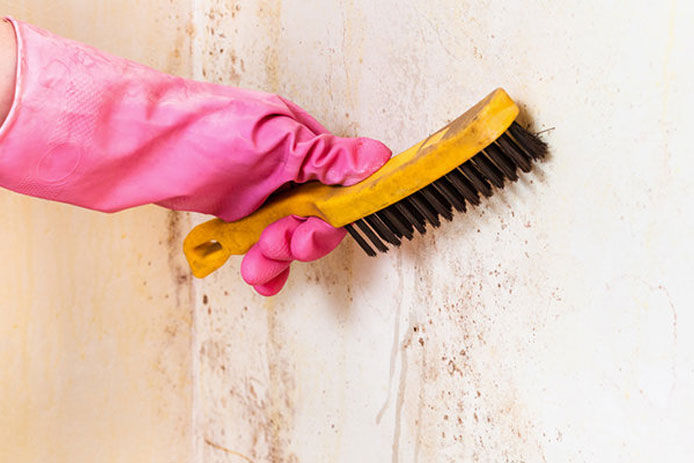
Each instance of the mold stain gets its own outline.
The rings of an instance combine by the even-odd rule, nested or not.
[[[256,15],[262,24],[262,28],[267,37],[267,44],[263,54],[263,58],[266,74],[266,86],[265,91],[277,93],[281,90],[280,69],[281,31],[281,12],[282,0],[260,0],[258,4]]]
[[[285,450],[291,440],[286,435],[287,431],[291,431],[294,405],[291,393],[293,389],[294,378],[287,367],[288,361],[282,357],[283,345],[278,324],[276,308],[273,304],[267,304],[267,319],[268,341],[267,349],[269,382],[269,405],[266,415],[267,422],[265,426],[266,438],[269,444],[268,455],[271,461],[284,461]]]
[[[419,258],[413,266],[416,287],[414,294],[415,305],[408,317],[412,320],[424,320],[412,324],[408,330],[413,344],[421,356],[421,362],[410,363],[404,388],[408,390],[394,434],[400,438],[399,455],[393,455],[393,462],[402,457],[402,434],[410,435],[415,439],[408,439],[411,456],[410,461],[435,460],[441,456],[441,452],[475,460],[483,455],[511,459],[537,457],[544,458],[542,446],[536,435],[535,426],[517,399],[513,382],[503,380],[510,375],[496,367],[482,364],[494,349],[489,337],[494,336],[493,344],[498,343],[497,331],[493,329],[497,313],[504,313],[506,300],[513,296],[517,277],[501,265],[490,265],[482,256],[466,253],[466,263],[452,262],[453,275],[461,275],[458,284],[451,284],[452,279],[433,272],[426,253],[418,253]],[[435,248],[431,255],[447,255],[450,244],[444,234],[435,242],[426,245]],[[509,444],[507,449],[498,448],[501,441]],[[498,402],[505,404],[499,410]]]
[[[388,393],[376,417],[376,423],[380,424],[395,394],[391,461],[410,460],[404,456],[414,435],[414,460],[435,461],[440,454],[440,448],[456,443],[460,448],[458,455],[485,455],[484,448],[492,441],[503,441],[507,436],[503,428],[515,429],[509,436],[527,440],[532,433],[523,428],[526,420],[512,403],[499,412],[490,398],[503,395],[493,383],[495,379],[477,359],[484,358],[487,335],[485,328],[493,322],[489,315],[497,308],[493,303],[483,304],[483,295],[494,288],[501,289],[498,282],[476,277],[495,265],[481,263],[471,273],[469,265],[454,261],[460,281],[441,277],[430,269],[441,268],[426,257],[415,265],[416,287],[403,290],[403,253],[398,253],[397,271],[399,275],[392,344],[388,372]],[[252,436],[251,451],[246,452],[253,461],[297,461],[296,456],[289,453],[294,422],[293,371],[292,359],[286,351],[280,314],[272,302],[266,302],[264,361],[267,375],[262,381],[246,377],[244,389],[228,392],[242,403],[247,413],[248,434]],[[226,36],[234,29],[228,18],[235,18],[239,10],[214,0],[215,10],[210,9],[207,33],[210,38],[204,57],[206,78],[234,83],[243,74],[244,64]],[[351,120],[346,135],[357,132],[359,76],[364,37],[359,25],[365,21],[352,0],[342,3],[343,31],[341,53],[346,88],[344,100],[345,119]],[[281,92],[282,13],[280,0],[261,0],[254,10],[245,7],[243,14],[256,14],[267,47],[256,52],[264,66],[265,91]],[[434,235],[411,244],[412,254],[441,256],[452,248],[444,235]],[[410,318],[429,320],[427,328],[432,334],[425,334],[421,324],[411,325],[402,320],[404,315]],[[417,299],[417,307],[403,313],[403,293]],[[428,425],[436,419],[438,423],[443,415],[444,428],[432,429]],[[343,291],[351,302],[353,289],[348,285]],[[421,360],[417,362],[408,350],[413,348]],[[352,282],[352,267],[343,270]],[[311,282],[319,282],[320,274],[307,278]],[[445,304],[433,305],[432,300],[445,299]],[[220,451],[214,440],[206,444]],[[407,68],[409,73],[418,71],[415,59],[414,69]],[[471,231],[463,237],[470,238]]]
[[[343,5],[343,24],[341,50],[343,64],[342,67],[345,74],[345,97],[342,104],[347,111],[345,119],[346,121],[343,136],[357,136],[359,129],[359,123],[357,118],[349,118],[349,114],[357,113],[360,77],[363,60],[365,37],[363,30],[363,26],[366,22],[364,15],[356,5],[354,0],[344,0]]]
[[[397,396],[395,407],[395,415],[393,436],[391,462],[398,463],[400,452],[400,441],[402,430],[402,420],[403,408],[405,404],[405,397],[407,382],[407,372],[408,368],[407,349],[410,346],[412,338],[411,330],[402,345],[401,352],[401,364],[400,373]]]
[[[224,85],[239,86],[242,76],[242,71],[245,67],[243,60],[239,60],[236,54],[234,37],[237,31],[234,26],[237,21],[236,17],[242,9],[238,3],[230,3],[214,0],[208,3],[202,14],[204,25],[202,29],[202,67],[201,72],[204,80]]]
[[[398,351],[398,347],[400,343],[400,328],[404,289],[402,269],[402,255],[400,252],[397,256],[396,269],[398,276],[397,290],[396,291],[397,297],[395,301],[396,311],[394,319],[393,336],[393,343],[390,358],[388,389],[386,400],[376,416],[376,424],[379,424],[385,412],[390,401],[394,375],[395,371],[395,364]]]
[[[258,300],[260,306],[256,310],[265,310],[265,329],[264,356],[261,377],[247,376],[243,378],[237,378],[241,383],[227,389],[228,393],[240,407],[246,426],[244,433],[249,439],[245,453],[251,461],[289,462],[298,461],[297,457],[289,451],[294,424],[294,416],[295,400],[294,396],[295,384],[293,369],[293,362],[286,350],[287,343],[283,340],[282,328],[273,302],[268,300],[262,301]],[[234,363],[228,352],[217,343],[210,341],[203,344],[203,349],[200,353],[201,357],[206,359],[206,369],[211,372],[220,370],[225,372],[233,369],[222,368],[222,362]]]
[[[180,307],[184,303],[187,307],[192,307],[192,300],[193,290],[191,282],[191,274],[182,254],[183,228],[187,221],[183,217],[183,213],[172,211],[167,212],[167,239],[166,244],[168,252],[168,266],[174,282],[176,305]]]
[[[183,77],[188,77],[190,73],[190,57],[192,56],[191,39],[191,35],[184,31],[179,27],[177,30],[176,36],[168,54],[163,70],[168,73],[180,75],[187,74]],[[178,22],[180,18],[175,18],[174,21]]]
[[[205,438],[204,440],[205,444],[213,448],[221,451],[225,453],[239,458],[249,463],[256,463],[252,459],[239,452],[234,451],[213,442],[209,439]]]

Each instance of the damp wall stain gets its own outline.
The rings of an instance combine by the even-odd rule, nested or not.
[[[257,296],[239,280],[237,257],[208,279],[194,283],[201,297],[196,298],[195,351],[200,366],[196,381],[195,436],[205,462],[230,461],[234,451],[254,461],[414,461],[619,461],[686,460],[693,449],[685,432],[694,425],[691,415],[674,411],[694,408],[691,348],[682,334],[694,321],[687,313],[690,267],[694,251],[682,234],[694,226],[686,198],[694,185],[684,173],[692,169],[686,136],[674,121],[692,104],[685,32],[694,19],[691,8],[637,5],[625,22],[622,9],[599,2],[568,4],[434,1],[423,6],[393,1],[252,1],[239,4],[206,0],[198,3],[201,67],[209,80],[280,93],[298,103],[337,134],[375,136],[399,152],[449,122],[497,86],[505,87],[523,108],[522,120],[548,140],[553,154],[547,162],[467,213],[388,254],[370,260],[349,241],[319,263],[294,265],[287,288],[270,301]],[[640,128],[653,126],[652,114],[662,115],[657,135]]]

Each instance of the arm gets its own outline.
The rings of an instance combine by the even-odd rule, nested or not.
[[[367,177],[386,162],[392,152],[380,142],[364,138],[344,138],[332,134],[297,105],[278,95],[178,78],[55,35],[31,25],[15,20],[4,32],[5,42],[16,42],[16,48],[1,46],[0,59],[9,48],[7,79],[0,73],[1,85],[7,86],[5,124],[0,130],[0,186],[24,194],[110,212],[151,202],[171,209],[208,213],[232,222],[253,212],[276,190],[293,183],[317,181],[327,184],[352,185]],[[333,249],[347,233],[315,218],[285,217],[271,226],[245,258],[242,276],[264,296],[278,292],[286,280],[291,260],[315,260]],[[12,69],[18,62],[16,92]]]
[[[17,57],[16,40],[13,28],[8,21],[0,21],[0,124],[4,121],[11,107],[14,95]]]

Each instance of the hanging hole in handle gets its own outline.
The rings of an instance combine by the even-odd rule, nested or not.
[[[195,252],[202,258],[206,258],[209,256],[222,250],[223,246],[217,240],[212,240],[205,243],[199,245],[194,248]]]

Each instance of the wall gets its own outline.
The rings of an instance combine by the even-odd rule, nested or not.
[[[690,30],[694,24],[691,2],[504,2],[440,0],[425,2],[346,0],[249,0],[244,2],[199,0],[195,12],[194,68],[199,78],[278,92],[297,102],[339,134],[375,136],[400,151],[457,116],[493,88],[503,85],[524,108],[521,118],[548,141],[553,155],[539,168],[467,214],[388,255],[369,260],[349,241],[319,263],[295,265],[287,289],[270,300],[256,296],[238,280],[239,258],[196,286],[196,452],[201,461],[349,462],[514,461],[687,461],[692,452],[694,389],[691,295],[694,248],[688,240],[693,224],[690,202],[694,188],[684,112],[693,104]]]
[[[104,215],[0,192],[0,206],[8,225],[2,229],[0,287],[0,461],[382,462],[451,461],[686,461],[692,452],[694,364],[690,302],[693,248],[687,239],[694,225],[688,201],[694,190],[684,116],[693,103],[689,49],[694,16],[690,3],[522,2],[455,1],[275,0],[164,2],[70,0],[62,2],[0,1],[3,11],[66,35],[179,75],[278,92],[299,103],[339,134],[374,136],[400,151],[461,113],[496,86],[504,86],[524,108],[521,118],[549,142],[553,155],[530,175],[500,191],[478,208],[378,259],[368,259],[349,241],[321,262],[295,265],[287,289],[271,300],[258,297],[238,279],[239,258],[206,280],[191,283],[181,260],[180,239],[190,226],[187,217],[153,208]]]
[[[0,207],[4,224],[0,231],[0,254],[4,263],[0,267],[0,395],[0,462],[184,462],[192,458],[191,293],[187,270],[180,256],[181,229],[187,228],[186,219],[152,206],[109,216],[0,191]],[[183,76],[190,73],[190,6],[184,2],[151,4],[128,0],[116,2],[19,0],[0,2],[0,14],[10,14],[66,36]]]

